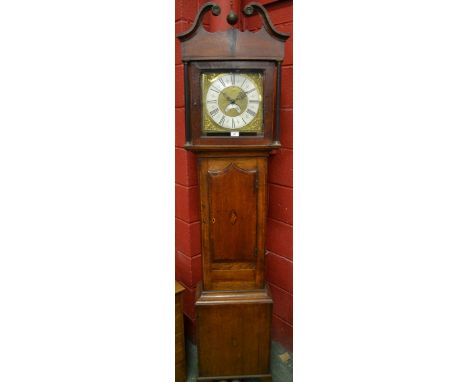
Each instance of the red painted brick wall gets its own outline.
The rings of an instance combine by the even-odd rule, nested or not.
[[[184,299],[185,329],[190,337],[194,337],[195,312],[194,307],[196,285],[201,278],[200,224],[198,194],[198,185],[195,156],[183,148],[185,140],[183,65],[181,61],[181,52],[179,40],[175,39],[175,150],[175,277],[186,289],[183,295]],[[186,30],[190,27],[202,1],[192,0],[175,0],[175,34]]]
[[[292,243],[293,231],[292,227],[293,221],[292,197],[293,179],[292,171],[293,165],[293,99],[292,94],[293,60],[292,52],[293,36],[293,23],[292,0],[260,0],[269,12],[270,18],[278,30],[290,33],[290,37],[286,43],[282,73],[283,83],[281,102],[281,142],[283,146],[277,153],[270,158],[269,169],[269,210],[267,232],[266,279],[270,286],[274,298],[272,337],[288,349],[292,351],[293,341],[292,337],[293,319],[293,252]],[[175,250],[176,277],[187,289],[184,295],[184,308],[186,328],[189,335],[193,337],[195,325],[194,305],[196,284],[201,280],[200,225],[196,164],[194,155],[183,149],[184,137],[183,69],[180,56],[180,45],[176,38],[175,55],[176,75],[175,82],[176,86],[175,115],[176,124],[175,131],[176,136],[175,159],[176,166],[175,187],[176,202],[175,211],[175,223],[176,239]],[[201,0],[176,0],[176,16],[175,25],[176,33],[188,29],[200,5],[206,2]],[[242,24],[245,29],[256,30],[262,25],[259,16],[242,19]],[[250,1],[242,0],[242,7]]]

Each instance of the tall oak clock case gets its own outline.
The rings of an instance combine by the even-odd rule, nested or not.
[[[267,173],[268,157],[273,150],[280,147],[279,105],[281,84],[281,65],[284,55],[284,43],[289,36],[274,29],[265,9],[259,3],[250,3],[242,10],[246,18],[257,12],[263,20],[263,27],[257,32],[242,31],[233,28],[220,32],[207,32],[202,25],[203,15],[209,11],[216,16],[220,14],[220,7],[214,3],[207,3],[200,8],[191,29],[177,36],[180,40],[184,65],[186,149],[197,154],[200,196],[203,278],[198,287],[196,305],[199,380],[256,377],[266,381],[271,380],[270,365],[270,337],[272,298],[264,279],[265,233],[267,210]],[[231,13],[227,20],[232,26],[238,18]]]

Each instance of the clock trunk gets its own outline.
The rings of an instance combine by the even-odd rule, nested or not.
[[[264,275],[265,231],[267,202],[266,187],[267,165],[268,154],[261,152],[239,153],[232,153],[215,152],[199,154],[199,173],[202,232],[203,287],[208,290],[255,289],[264,288]]]

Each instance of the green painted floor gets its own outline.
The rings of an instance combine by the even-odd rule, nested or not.
[[[272,341],[271,352],[271,366],[273,382],[293,382],[293,354],[287,351],[278,343]],[[195,382],[198,375],[197,360],[197,349],[195,345],[188,340],[186,343],[187,371],[187,382]],[[257,382],[257,379],[243,379],[242,382]]]

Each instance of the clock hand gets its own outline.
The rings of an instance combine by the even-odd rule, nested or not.
[[[246,94],[244,93],[246,92],[240,91],[235,100],[236,101],[240,100],[244,98],[245,98]]]
[[[223,92],[224,93],[222,93],[225,98],[231,103],[235,103],[235,100],[234,100],[228,96]]]

